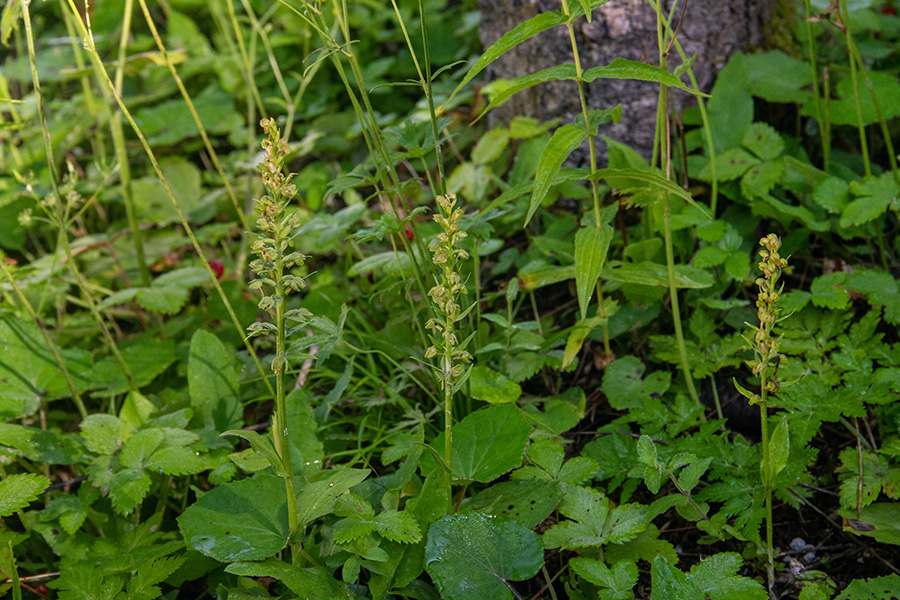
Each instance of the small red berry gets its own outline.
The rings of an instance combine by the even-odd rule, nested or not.
[[[414,233],[412,229],[408,224],[405,228],[406,238],[407,236],[408,241],[412,242],[414,238]]]
[[[221,279],[223,275],[225,270],[225,266],[223,261],[217,259],[209,260],[209,265],[210,267],[216,275],[217,279]]]

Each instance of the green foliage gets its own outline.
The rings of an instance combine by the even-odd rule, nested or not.
[[[211,3],[171,0],[162,11],[139,2],[129,22],[120,3],[91,3],[89,24],[73,4],[6,2],[0,24],[0,402],[0,594],[41,597],[35,573],[57,573],[46,596],[62,598],[439,598],[763,599],[767,574],[773,596],[808,600],[894,597],[900,581],[886,569],[900,545],[900,338],[897,123],[900,89],[896,76],[900,30],[893,2],[820,3],[784,22],[788,49],[731,55],[705,95],[673,30],[680,13],[660,14],[663,66],[619,58],[607,65],[584,65],[578,50],[605,0],[578,0],[527,18],[481,51],[476,1]],[[641,81],[689,92],[699,105],[640,126],[657,135],[652,159],[605,135],[623,116],[622,106],[590,106],[593,87],[609,79]],[[578,96],[581,111],[546,123],[520,116],[484,128],[485,115],[554,81]],[[573,41],[572,51],[549,68],[504,80],[480,81],[497,60],[542,33]],[[778,235],[785,266],[767,236],[763,285],[753,285],[759,231]],[[841,516],[844,531],[808,540],[814,559],[793,536],[829,529],[820,513]],[[849,562],[833,552],[849,543],[881,561]],[[756,417],[740,416],[746,400],[769,407]]]

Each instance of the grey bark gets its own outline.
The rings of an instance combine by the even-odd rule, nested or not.
[[[733,52],[762,45],[766,32],[765,28],[777,0],[689,0],[678,37],[688,58],[696,54],[693,70],[703,91],[710,91],[716,74]],[[618,57],[659,65],[655,14],[646,0],[613,0],[593,11],[591,24],[581,17],[574,25],[581,63],[584,69],[608,64]],[[584,86],[588,108],[604,108],[623,104],[623,115],[620,124],[601,127],[601,133],[632,146],[648,158],[652,151],[658,93],[657,84],[636,81],[601,79]],[[520,93],[489,116],[489,124],[508,123],[513,116],[520,115],[546,120],[557,118],[569,124],[581,111],[575,82],[563,81],[538,85]],[[494,62],[487,70],[487,79],[510,78],[534,72],[559,64],[573,62],[570,42],[566,28],[560,26],[537,35]],[[560,0],[479,0],[482,13],[480,36],[486,48],[515,26],[541,12],[561,9]],[[676,90],[671,93],[671,101],[676,109],[692,101],[689,94]],[[587,149],[583,148],[571,157],[574,164],[586,164]],[[673,47],[669,59],[670,71],[681,62]],[[662,3],[665,11],[673,2],[667,0]],[[568,0],[570,7],[577,6],[577,0]],[[680,13],[682,1],[675,8]]]

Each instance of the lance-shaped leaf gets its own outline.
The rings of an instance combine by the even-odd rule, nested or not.
[[[587,136],[585,129],[566,124],[557,129],[541,155],[535,175],[535,181],[531,199],[525,223],[527,225],[536,210],[548,193],[553,179],[557,174],[566,158],[582,143]]]
[[[589,225],[581,227],[575,236],[575,274],[577,294],[582,320],[586,319],[588,307],[602,270],[610,243],[614,234],[613,228],[606,223],[599,226]]]

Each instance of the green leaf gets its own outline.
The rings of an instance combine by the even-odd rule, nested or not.
[[[750,125],[745,132],[742,139],[742,145],[753,153],[762,160],[771,160],[779,156],[784,149],[784,141],[778,132],[771,126],[767,124],[758,122]]]
[[[522,23],[502,36],[492,45],[483,54],[469,70],[450,96],[451,100],[466,85],[483,70],[506,52],[535,35],[541,32],[567,22],[568,18],[561,11],[550,11],[541,13]]]
[[[172,339],[160,339],[149,334],[145,334],[120,347],[122,356],[130,371],[134,380],[138,387],[143,387],[149,384],[175,360],[175,345]],[[117,359],[112,356],[108,356],[95,364],[93,371],[95,389],[103,389],[103,395],[115,395],[131,391],[131,386],[125,376]]]
[[[744,56],[738,53],[732,56],[726,65],[718,74],[707,107],[708,118],[713,137],[713,147],[720,153],[739,146],[745,132],[753,121],[754,105],[747,71],[744,65]],[[721,171],[717,172],[721,179]]]
[[[14,449],[31,461],[50,464],[71,464],[79,460],[83,453],[80,446],[71,437],[55,432],[5,423],[0,423],[0,444]]]
[[[844,529],[845,531],[874,538],[880,542],[889,544],[900,545],[900,503],[878,502],[862,508],[858,517],[855,508],[839,510],[839,514],[847,519]]]
[[[769,450],[768,481],[771,483],[774,479],[786,466],[788,462],[790,449],[790,444],[789,429],[787,419],[781,419],[779,423],[773,431],[769,440]]]
[[[425,553],[425,567],[437,585],[442,597],[448,600],[483,600],[487,598],[502,600],[511,599],[512,595],[505,582],[526,580],[535,575],[543,563],[543,550],[539,536],[520,524],[477,513],[461,513],[442,518],[433,524],[429,530]]]
[[[187,546],[221,562],[231,562],[241,560],[263,560],[282,550],[287,544],[289,533],[284,479],[271,474],[259,473],[251,478],[218,486],[204,495],[178,518],[178,524]]]
[[[233,358],[226,347],[214,334],[199,328],[191,338],[188,362],[188,380],[191,403],[196,419],[203,427],[221,432],[241,427],[243,423],[238,381]]]
[[[185,288],[176,286],[169,286],[165,287],[160,287],[142,288],[138,290],[134,297],[137,302],[143,309],[169,315],[175,314],[183,308],[189,297],[189,290]]]
[[[375,522],[378,533],[390,541],[408,544],[416,543],[420,541],[422,537],[422,533],[416,520],[411,514],[394,510],[389,510],[378,514],[375,518]]]
[[[827,308],[835,310],[844,310],[849,304],[849,293],[845,286],[846,273],[840,271],[820,276],[814,279],[809,290],[812,294],[812,302],[815,306]]]
[[[478,118],[480,118],[491,110],[502,105],[518,92],[533,86],[551,81],[577,79],[574,64],[568,63],[554,66],[531,74],[522,75],[513,79],[498,79],[490,82],[482,91],[488,95],[490,102]]]
[[[109,494],[114,510],[121,515],[127,516],[137,508],[149,492],[151,483],[150,475],[138,468],[128,468],[117,472],[113,475],[109,485]]]
[[[622,58],[616,58],[609,65],[596,67],[587,70],[583,76],[584,81],[589,83],[597,79],[619,79],[636,80],[659,83],[670,87],[674,87],[693,94],[708,97],[707,95],[689,88],[676,76],[659,67],[645,63],[633,61]]]
[[[859,579],[852,581],[848,587],[835,599],[837,600],[896,600],[897,596],[897,591],[900,590],[900,577],[896,574],[892,574],[882,577],[867,579]]]
[[[549,191],[553,179],[557,174],[566,158],[586,139],[587,134],[584,128],[579,128],[574,125],[566,124],[556,130],[541,155],[536,171],[533,190],[528,211],[526,216],[525,225],[529,223],[534,213],[543,201]]]
[[[850,182],[850,189],[857,198],[849,203],[843,208],[839,224],[845,228],[860,225],[878,218],[891,206],[897,207],[900,193],[900,187],[894,180],[893,176],[889,172],[877,177],[870,177],[861,182]]]
[[[635,504],[624,504],[612,509],[608,498],[599,491],[581,487],[574,487],[569,489],[559,509],[560,513],[573,520],[560,522],[544,532],[544,547],[549,548],[557,548],[572,549],[600,545],[608,543],[621,543],[632,539],[646,528],[649,523],[646,507]]]
[[[485,165],[499,158],[508,145],[509,135],[509,129],[495,128],[483,134],[478,140],[472,151],[471,158],[473,162],[479,165]]]
[[[846,205],[849,198],[850,185],[844,180],[833,176],[823,180],[817,185],[813,191],[813,200],[820,206],[832,214],[840,214]]]
[[[311,600],[352,600],[357,597],[344,585],[339,582],[324,568],[299,568],[277,559],[272,558],[259,562],[234,562],[226,567],[226,572],[243,577],[271,577],[278,580],[299,597]]]
[[[668,273],[666,265],[651,262],[629,263],[618,261],[610,261],[603,267],[602,278],[609,281],[663,287],[668,287]],[[675,265],[675,283],[677,288],[703,289],[713,285],[713,278],[710,273],[702,269],[689,265]]]
[[[502,404],[515,402],[521,395],[522,391],[519,385],[507,377],[485,366],[477,365],[472,368],[469,380],[470,392],[473,398],[492,404]]]
[[[614,234],[613,228],[607,224],[603,224],[599,227],[588,225],[581,227],[576,234],[575,241],[575,274],[577,293],[582,320],[586,319],[589,304],[603,268],[609,246]]]
[[[586,558],[577,557],[570,560],[571,569],[580,577],[601,588],[600,595],[601,600],[630,600],[634,598],[633,589],[637,583],[638,577],[637,565],[633,562],[619,562],[611,569],[598,560]]]
[[[411,260],[405,252],[399,251],[397,252],[389,251],[366,257],[354,264],[348,271],[348,276],[358,276],[371,271],[383,271],[388,275],[397,275],[402,277],[411,273]]]
[[[330,513],[334,508],[338,497],[363,481],[370,474],[370,469],[356,469],[346,468],[333,471],[327,479],[306,484],[297,494],[298,519],[300,527],[304,527],[316,519]]]
[[[54,398],[67,397],[71,395],[63,374],[49,348],[35,325],[22,319],[0,319],[0,418],[24,417],[33,414],[39,407],[38,399],[47,396]],[[82,393],[92,383],[90,354],[75,348],[59,350],[77,390]]]
[[[716,155],[715,163],[716,171],[716,176],[719,181],[728,181],[739,178],[749,171],[752,167],[760,164],[760,160],[741,148],[731,148]],[[697,175],[698,179],[712,182],[712,168],[708,163]]]
[[[0,517],[7,517],[26,507],[33,501],[50,485],[50,480],[41,475],[33,474],[15,474],[5,477],[0,483]]]
[[[14,29],[21,14],[22,3],[16,0],[8,0],[4,8],[0,17],[0,43],[4,46],[8,46],[8,41]]]
[[[618,410],[625,410],[631,408],[641,408],[646,401],[654,395],[660,395],[668,390],[670,382],[670,374],[660,371],[654,372],[644,378],[645,367],[638,358],[631,356],[626,356],[616,360],[608,365],[604,373],[602,381],[602,390],[607,397],[612,407]]]
[[[567,338],[562,363],[562,369],[566,369],[575,359],[583,346],[585,340],[592,331],[601,326],[606,322],[608,318],[595,317],[588,319],[580,320],[571,330]]]
[[[131,433],[132,427],[121,419],[113,415],[99,413],[90,415],[81,422],[80,426],[85,445],[89,451],[99,454],[114,454]]]
[[[711,600],[765,600],[769,597],[764,587],[752,579],[738,575],[742,562],[740,555],[733,553],[721,553],[703,559],[700,564],[693,566],[687,578],[687,582],[700,590],[702,595],[696,597],[707,597]]]
[[[307,480],[311,480],[315,474],[322,470],[324,459],[324,447],[317,435],[318,427],[312,407],[312,399],[309,392],[304,389],[295,389],[290,392],[285,400],[287,412],[286,416],[292,463],[295,473],[302,473]]]
[[[526,443],[531,430],[520,409],[513,404],[491,406],[470,414],[452,428],[453,449],[452,464],[452,474],[457,478],[487,483],[521,465]],[[422,456],[423,472],[426,464],[434,465],[433,457]],[[434,442],[434,447],[443,448],[443,432]]]
[[[505,517],[515,520],[530,529],[534,529],[550,515],[564,495],[557,482],[532,479],[497,482],[473,498],[472,506],[473,510],[500,517]]]

